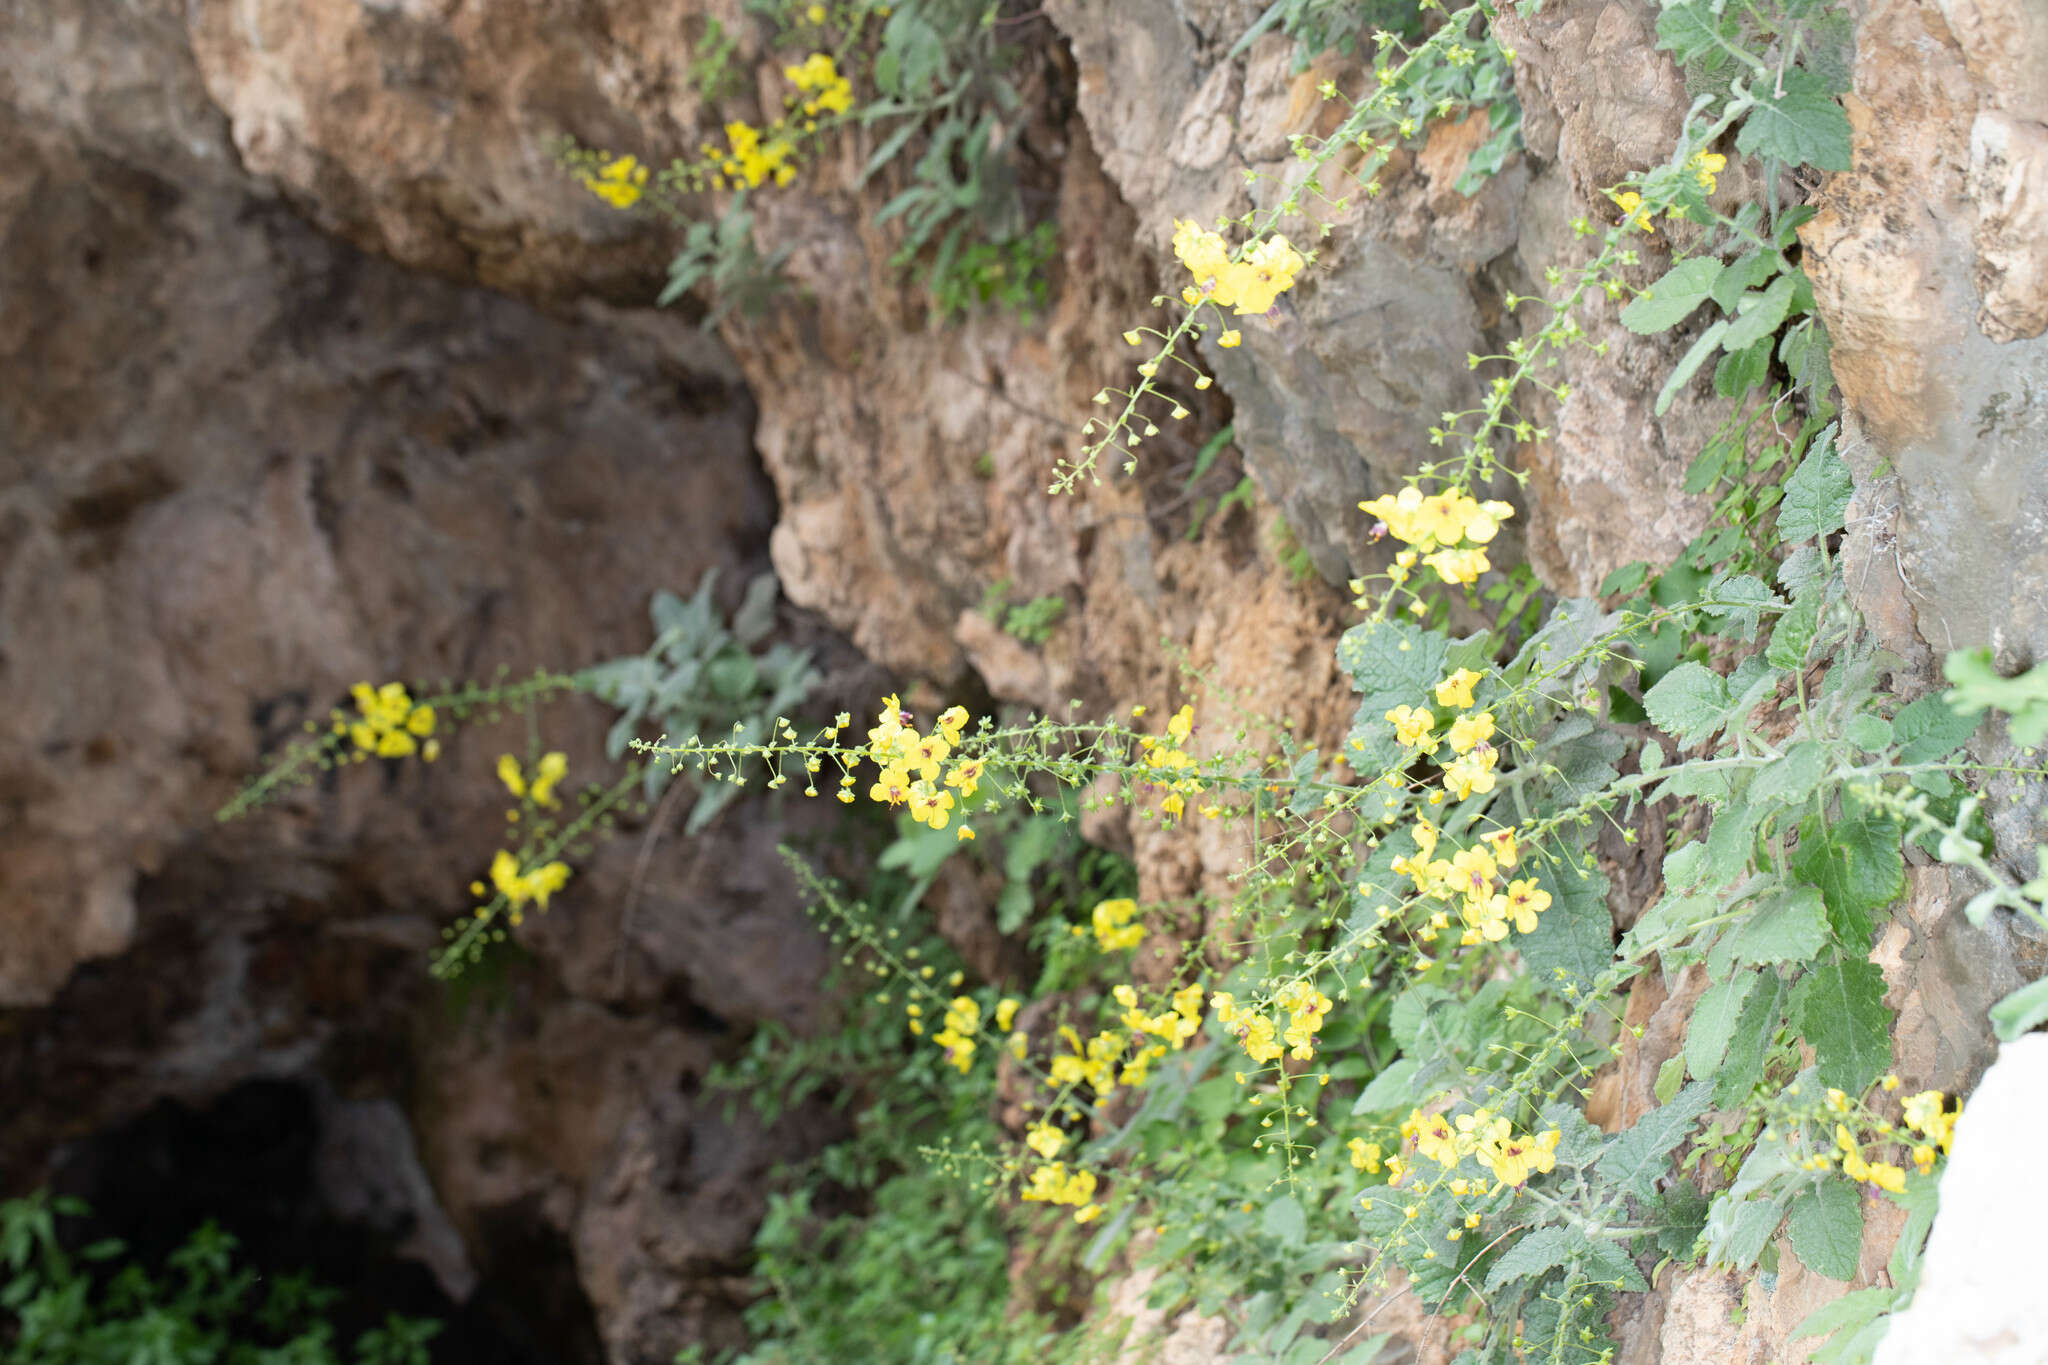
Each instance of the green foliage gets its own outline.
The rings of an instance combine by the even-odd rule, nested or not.
[[[659,590],[649,605],[654,637],[645,653],[596,665],[577,675],[577,685],[620,711],[606,738],[607,755],[616,761],[625,755],[643,726],[651,722],[667,735],[731,734],[733,744],[755,744],[773,735],[777,722],[799,706],[819,679],[807,653],[779,643],[761,646],[773,629],[779,585],[771,573],[753,578],[729,623],[721,621],[714,595],[719,571],[707,570],[690,600]],[[740,781],[713,781],[703,786],[685,825],[688,834],[700,829],[742,792]],[[644,795],[652,800],[665,790],[675,771],[670,765],[651,763],[644,768]]]
[[[985,591],[979,607],[981,613],[999,624],[1006,633],[1025,644],[1043,646],[1067,610],[1068,603],[1062,595],[1049,594],[1014,603],[1009,600],[1014,581],[1006,577],[996,581]]]
[[[736,195],[717,221],[694,221],[686,228],[684,244],[670,263],[667,282],[657,299],[658,306],[668,306],[705,283],[713,303],[703,325],[709,328],[735,310],[748,317],[760,316],[785,285],[779,269],[788,252],[784,248],[765,258],[758,253],[753,240],[753,217],[743,192]]]
[[[1041,223],[1019,236],[995,241],[977,240],[933,261],[926,278],[941,319],[961,318],[991,304],[1015,314],[1028,324],[1046,303],[1048,269],[1057,256],[1057,233],[1052,223]]]
[[[1989,649],[1953,651],[1945,662],[1945,673],[1953,688],[1953,710],[1957,716],[1971,718],[1993,709],[2007,713],[2008,734],[2013,744],[2023,749],[2032,748],[2048,737],[2048,664],[2038,664],[2026,672],[2011,678],[2001,677],[1994,667]]]
[[[690,43],[689,79],[700,99],[709,105],[738,94],[745,86],[745,77],[736,67],[737,45],[716,16],[706,18],[700,35]]]
[[[440,1323],[391,1315],[344,1350],[322,1315],[340,1296],[299,1274],[265,1278],[235,1262],[236,1240],[211,1222],[198,1229],[156,1269],[127,1260],[124,1245],[110,1239],[67,1253],[58,1236],[59,1219],[85,1216],[83,1205],[39,1193],[0,1204],[0,1365],[383,1365],[425,1365]]]

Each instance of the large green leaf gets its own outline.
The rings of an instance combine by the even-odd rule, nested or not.
[[[1827,1179],[1792,1201],[1787,1220],[1793,1252],[1810,1269],[1832,1280],[1849,1281],[1857,1274],[1864,1220],[1861,1201],[1854,1185],[1844,1180]]]
[[[1821,893],[1812,886],[1791,886],[1772,897],[1736,931],[1730,941],[1734,960],[1750,964],[1770,964],[1808,961],[1818,956],[1828,942],[1830,927]]]
[[[1879,813],[1846,810],[1831,826],[1814,814],[1800,824],[1799,845],[1792,858],[1793,870],[1801,880],[1820,888],[1837,936],[1850,947],[1861,948],[1868,944],[1872,926],[1871,914],[1894,902],[1904,889],[1904,865],[1899,827]]]
[[[1598,1169],[1603,1179],[1646,1200],[1655,1197],[1657,1182],[1672,1170],[1672,1153],[1690,1136],[1701,1114],[1708,1108],[1712,1087],[1704,1082],[1694,1082],[1666,1104],[1642,1116],[1634,1125],[1613,1139],[1599,1158]]]
[[[1788,477],[1778,511],[1778,527],[1780,543],[1792,543],[1831,533],[1841,528],[1852,489],[1851,473],[1834,449],[1835,428],[1831,425],[1817,438],[1797,469]]]
[[[1511,938],[1534,982],[1554,989],[1569,981],[1582,993],[1612,964],[1614,956],[1613,921],[1607,901],[1608,878],[1597,867],[1588,869],[1583,877],[1569,866],[1546,866],[1535,875],[1539,883],[1552,897],[1552,904],[1540,914],[1537,930]]]
[[[1819,77],[1796,67],[1785,71],[1779,83],[1764,75],[1757,76],[1751,92],[1756,101],[1738,133],[1737,147],[1743,154],[1775,159],[1790,165],[1811,165],[1823,170],[1847,171],[1852,168],[1851,130],[1846,114]]]
[[[1661,332],[1679,323],[1708,297],[1723,267],[1720,261],[1710,256],[1696,256],[1677,263],[1620,312],[1620,320],[1629,330],[1641,334]]]
[[[1684,745],[1694,744],[1710,735],[1725,722],[1730,704],[1726,680],[1699,663],[1686,662],[1673,669],[1643,695],[1644,706],[1653,722]]]
[[[1860,1094],[1891,1066],[1891,1015],[1883,1001],[1885,987],[1880,969],[1866,960],[1838,957],[1815,970],[1798,988],[1795,1008],[1799,1029],[1815,1052],[1821,1082],[1851,1095]]]

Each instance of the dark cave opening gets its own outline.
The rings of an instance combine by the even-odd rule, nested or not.
[[[300,1272],[341,1294],[325,1314],[344,1353],[362,1332],[381,1325],[389,1313],[443,1323],[431,1349],[435,1365],[603,1365],[605,1357],[593,1310],[581,1289],[568,1241],[539,1218],[506,1210],[481,1230],[473,1276],[460,1249],[454,1250],[469,1291],[457,1298],[414,1249],[421,1229],[418,1214],[375,1195],[337,1197],[335,1143],[322,1118],[333,1111],[314,1086],[289,1079],[245,1081],[203,1108],[163,1099],[125,1123],[73,1144],[60,1157],[53,1189],[89,1204],[91,1215],[65,1223],[62,1238],[75,1248],[112,1236],[126,1244],[132,1260],[155,1269],[208,1219],[236,1238],[238,1263],[259,1274],[251,1297],[263,1295],[271,1277]],[[442,1238],[442,1251],[460,1246]]]

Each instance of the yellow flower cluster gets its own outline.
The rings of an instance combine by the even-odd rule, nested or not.
[[[491,884],[505,897],[511,908],[513,923],[518,924],[525,903],[532,902],[545,912],[550,897],[564,887],[572,872],[566,863],[556,860],[522,873],[518,857],[502,848],[495,855],[489,870]]]
[[[1940,1155],[1951,1150],[1958,1113],[1948,1107],[1948,1097],[1940,1090],[1927,1090],[1906,1098],[1902,1105],[1903,1134],[1896,1125],[1873,1115],[1840,1090],[1831,1088],[1826,1093],[1825,1112],[1852,1117],[1859,1128],[1874,1124],[1874,1133],[1863,1140],[1844,1122],[1834,1123],[1834,1148],[1813,1155],[1801,1163],[1806,1169],[1827,1170],[1838,1164],[1845,1176],[1895,1194],[1905,1190],[1905,1171],[1899,1164],[1868,1159],[1864,1150],[1866,1141],[1878,1147],[1909,1140],[1911,1160],[1919,1173],[1929,1173]],[[1900,1077],[1889,1074],[1882,1078],[1881,1089],[1888,1093],[1900,1089]],[[1786,1093],[1796,1095],[1799,1087],[1793,1086]]]
[[[1084,1043],[1073,1027],[1061,1026],[1059,1035],[1073,1051],[1053,1056],[1047,1068],[1052,1083],[1061,1085],[1088,1084],[1099,1096],[1108,1094],[1120,1085],[1131,1087],[1143,1086],[1149,1078],[1149,1065],[1168,1054],[1168,1047],[1163,1043],[1137,1048],[1126,1061],[1125,1054],[1129,1043],[1122,1034],[1112,1030],[1098,1033]]]
[[[1091,927],[1100,947],[1105,952],[1135,947],[1144,937],[1146,932],[1142,925],[1130,923],[1138,911],[1136,902],[1129,898],[1117,898],[1097,903],[1091,914]]]
[[[1496,500],[1478,501],[1460,493],[1448,492],[1426,495],[1411,484],[1396,495],[1386,495],[1357,504],[1407,548],[1398,554],[1389,574],[1395,584],[1404,583],[1418,560],[1432,569],[1447,583],[1471,583],[1492,567],[1484,547],[1496,537],[1501,523],[1513,515],[1512,505]]]
[[[496,772],[500,781],[515,798],[530,798],[536,806],[551,808],[559,804],[554,789],[566,772],[566,754],[552,750],[539,760],[530,779],[523,774],[521,766],[511,754],[502,754],[498,760]]]
[[[357,750],[381,758],[405,757],[419,751],[428,762],[438,757],[439,743],[431,738],[437,721],[432,707],[414,703],[403,683],[394,681],[375,688],[366,682],[357,683],[350,691],[359,713],[353,721],[336,714],[335,733],[345,733]]]
[[[1332,1007],[1333,1001],[1303,978],[1288,983],[1273,999],[1274,1015],[1239,1007],[1231,993],[1218,992],[1211,996],[1210,1005],[1217,1019],[1231,1030],[1254,1061],[1262,1063],[1276,1061],[1284,1054],[1302,1062],[1314,1058],[1316,1036]],[[1280,1014],[1287,1015],[1284,1025],[1277,1021]]]
[[[1063,1162],[1050,1162],[1035,1169],[1021,1196],[1026,1202],[1046,1202],[1058,1205],[1076,1206],[1075,1222],[1087,1224],[1101,1214],[1101,1207],[1092,1202],[1097,1184],[1095,1174],[1085,1170],[1069,1171]]]
[[[1186,797],[1202,794],[1204,786],[1187,772],[1196,762],[1184,751],[1195,725],[1192,705],[1183,705],[1169,721],[1165,738],[1145,736],[1139,738],[1142,765],[1155,776],[1149,779],[1151,785],[1164,787],[1167,793],[1161,802],[1161,811],[1170,818],[1178,819],[1185,811]],[[1213,819],[1219,812],[1216,807],[1204,809],[1204,814]]]
[[[946,761],[959,746],[970,717],[964,707],[954,706],[940,715],[930,734],[920,734],[902,710],[897,696],[886,696],[877,724],[867,732],[869,756],[882,771],[868,792],[871,800],[892,806],[907,805],[914,820],[935,830],[946,828],[956,804],[955,792],[961,802],[972,798],[977,792],[986,767],[981,759],[958,758],[947,768]],[[972,838],[972,832],[963,828],[962,838]]]
[[[977,1041],[981,1023],[980,1005],[969,996],[957,996],[950,1002],[944,1018],[944,1029],[933,1036],[933,1041],[946,1051],[948,1061],[963,1075],[970,1070],[977,1047]]]
[[[850,82],[836,70],[835,62],[831,55],[822,52],[813,54],[801,64],[784,67],[784,74],[807,98],[801,104],[805,115],[815,116],[822,111],[838,114],[845,113],[850,107],[852,96]]]
[[[1862,1156],[1859,1144],[1845,1124],[1835,1125],[1835,1135],[1843,1173],[1858,1181],[1867,1183],[1892,1193],[1903,1193],[1905,1186],[1905,1173],[1901,1167],[1885,1162],[1869,1162]],[[1932,1165],[1931,1151],[1927,1164]]]
[[[1279,233],[1249,245],[1239,260],[1231,261],[1228,247],[1220,235],[1203,229],[1192,221],[1176,220],[1173,247],[1176,256],[1192,275],[1196,283],[1183,289],[1183,300],[1192,305],[1206,299],[1241,316],[1264,314],[1273,307],[1278,295],[1290,288],[1306,262]],[[1235,333],[1227,333],[1223,344],[1230,345]]]
[[[1471,846],[1454,851],[1449,858],[1437,858],[1440,830],[1428,821],[1419,819],[1410,831],[1418,847],[1415,855],[1396,858],[1391,866],[1397,874],[1410,877],[1419,893],[1447,902],[1460,898],[1461,946],[1504,940],[1511,926],[1525,935],[1537,927],[1540,913],[1551,905],[1552,898],[1533,878],[1507,879],[1503,870],[1516,868],[1519,856],[1515,830],[1510,826],[1487,834]],[[1449,927],[1449,911],[1437,911],[1418,934],[1426,942],[1433,942],[1440,931]]]
[[[1463,800],[1475,793],[1484,794],[1495,788],[1498,752],[1489,742],[1497,728],[1491,711],[1456,717],[1441,741],[1435,731],[1438,718],[1429,707],[1400,705],[1384,713],[1384,719],[1394,726],[1397,743],[1422,755],[1433,755],[1443,742],[1448,742],[1456,758],[1443,768],[1443,786],[1454,799]],[[1436,686],[1435,692],[1439,705],[1468,709],[1474,705],[1472,687],[1482,676],[1462,667]]]
[[[1717,188],[1717,177],[1726,167],[1726,157],[1721,154],[1703,151],[1694,154],[1687,164],[1687,168],[1693,171],[1697,182],[1703,191],[1710,194]]]
[[[1025,1140],[1026,1146],[1046,1160],[1056,1157],[1066,1144],[1067,1136],[1062,1130],[1047,1122],[1041,1122],[1027,1129]]]
[[[1914,1148],[1913,1159],[1923,1173],[1933,1165],[1935,1146],[1944,1154],[1951,1150],[1958,1111],[1948,1110],[1944,1093],[1938,1090],[1927,1090],[1904,1100],[1903,1117],[1906,1126],[1925,1140]]]
[[[630,208],[640,199],[649,176],[649,169],[629,154],[607,161],[596,173],[583,175],[582,183],[589,191],[615,208],[622,210]]]
[[[1140,1007],[1136,990],[1128,984],[1119,984],[1112,991],[1113,998],[1124,1009],[1120,1021],[1138,1036],[1151,1035],[1164,1039],[1173,1050],[1179,1050],[1199,1031],[1203,989],[1199,984],[1191,984],[1172,994],[1172,1009],[1148,1016]]]
[[[759,186],[771,178],[777,186],[786,186],[795,176],[795,167],[789,158],[793,149],[777,129],[769,130],[770,135],[764,140],[763,133],[745,122],[735,120],[724,125],[730,149],[719,164],[725,176],[750,188]]]
[[[1534,1174],[1546,1173],[1555,1168],[1555,1151],[1561,1139],[1560,1129],[1514,1136],[1510,1121],[1483,1108],[1449,1121],[1442,1114],[1426,1115],[1414,1109],[1400,1127],[1402,1136],[1415,1142],[1417,1154],[1450,1170],[1468,1155],[1490,1170],[1502,1186],[1520,1187]]]

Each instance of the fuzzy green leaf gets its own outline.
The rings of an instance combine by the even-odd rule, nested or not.
[[[1515,934],[1512,939],[1533,982],[1554,989],[1569,980],[1583,993],[1614,960],[1613,920],[1607,901],[1608,878],[1595,867],[1582,877],[1568,866],[1546,866],[1535,874],[1540,886],[1552,896],[1552,904],[1540,914],[1537,930],[1528,934]]]
[[[1725,723],[1729,706],[1726,680],[1699,663],[1686,662],[1673,669],[1643,696],[1644,705],[1653,723],[1686,746],[1706,738]]]
[[[1788,314],[1796,288],[1795,277],[1780,274],[1764,291],[1746,296],[1738,302],[1739,313],[1720,343],[1723,351],[1731,353],[1743,350],[1774,334]]]
[[[1712,1075],[1724,1057],[1729,1055],[1729,1040],[1735,1039],[1735,1026],[1761,978],[1757,972],[1743,972],[1708,987],[1692,1011],[1692,1023],[1686,1024],[1686,1068],[1702,1079]]]
[[[1851,473],[1834,449],[1835,428],[1831,425],[1817,437],[1803,461],[1785,482],[1784,496],[1778,507],[1778,528],[1780,543],[1793,543],[1829,534],[1841,528],[1852,489]]]
[[[1737,136],[1737,149],[1746,155],[1768,157],[1794,166],[1804,164],[1831,171],[1847,171],[1852,168],[1851,131],[1847,116],[1820,77],[1796,67],[1783,72],[1782,93],[1766,75],[1757,77],[1751,92],[1756,101]]]
[[[1776,894],[1742,926],[1731,939],[1734,959],[1747,964],[1769,964],[1807,961],[1818,957],[1828,942],[1830,927],[1821,893],[1812,886],[1792,886]]]
[[[1490,1294],[1514,1279],[1537,1276],[1566,1263],[1575,1251],[1584,1245],[1584,1237],[1574,1230],[1558,1224],[1551,1224],[1536,1228],[1515,1242],[1496,1262],[1488,1274],[1485,1287]]]
[[[2003,1042],[2010,1042],[2038,1027],[2048,1016],[2048,978],[2042,978],[2007,995],[1991,1008],[1989,1014],[1996,1036]]]
[[[1828,1179],[1794,1199],[1788,1211],[1788,1229],[1793,1251],[1808,1268],[1830,1279],[1847,1282],[1857,1274],[1864,1220],[1860,1198],[1854,1185],[1844,1180]]]
[[[1946,757],[1962,746],[1974,733],[1979,723],[1978,715],[1959,715],[1940,693],[1919,698],[1901,709],[1892,723],[1892,739],[1901,746],[1900,761],[1906,764],[1932,762]]]
[[[1730,326],[1729,320],[1723,319],[1712,324],[1694,343],[1674,368],[1659,392],[1654,405],[1655,415],[1662,416],[1667,412],[1676,396],[1690,381],[1704,363],[1716,353],[1720,341]]]
[[[1704,1082],[1695,1082],[1681,1091],[1675,1099],[1642,1116],[1633,1126],[1613,1139],[1599,1157],[1598,1166],[1602,1179],[1647,1200],[1655,1196],[1657,1182],[1671,1170],[1673,1152],[1690,1136],[1699,1118],[1708,1106],[1712,1087]]]
[[[1760,987],[1749,996],[1737,1021],[1725,1056],[1713,1079],[1715,1104],[1726,1108],[1747,1101],[1762,1076],[1772,1039],[1781,1021],[1785,990],[1782,980],[1773,972],[1767,970],[1760,976]]]
[[[1799,988],[1796,1008],[1799,1030],[1815,1050],[1818,1073],[1824,1084],[1852,1095],[1860,1094],[1891,1066],[1891,1014],[1883,1002],[1885,987],[1879,967],[1862,959],[1837,958],[1819,967]]]
[[[1838,937],[1846,944],[1860,948],[1869,942],[1872,912],[1888,907],[1904,890],[1904,865],[1898,826],[1878,814],[1846,812],[1830,825],[1811,815],[1800,825],[1800,842],[1791,862],[1796,876],[1820,889]]]
[[[1708,297],[1723,267],[1721,262],[1709,256],[1696,256],[1677,263],[1620,313],[1620,320],[1632,333],[1647,334],[1664,331],[1680,322]]]

